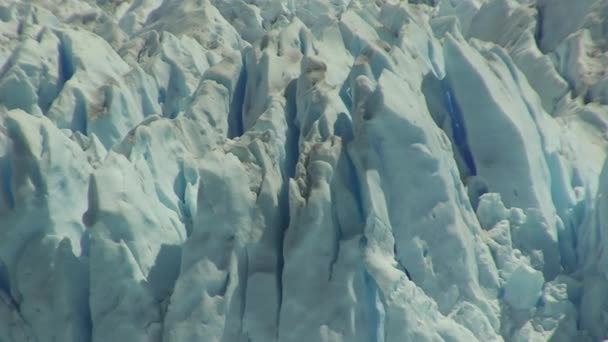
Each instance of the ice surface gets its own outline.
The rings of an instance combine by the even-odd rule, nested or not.
[[[369,342],[418,341],[594,341],[608,339],[608,160],[608,101],[606,1],[482,0],[397,1],[337,0],[138,0],[0,1],[0,342],[42,341]]]

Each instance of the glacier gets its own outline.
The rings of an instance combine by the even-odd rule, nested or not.
[[[0,2],[0,342],[200,341],[205,342],[596,341],[608,338],[608,0],[5,0]]]

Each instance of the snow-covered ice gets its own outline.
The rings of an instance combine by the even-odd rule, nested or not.
[[[79,342],[131,341],[142,342],[204,342],[593,341],[608,338],[608,0],[70,0],[0,1],[0,342],[44,341]]]

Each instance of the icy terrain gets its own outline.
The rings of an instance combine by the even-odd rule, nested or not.
[[[0,342],[197,342],[599,341],[608,338],[608,54],[608,0],[233,0],[0,0]]]

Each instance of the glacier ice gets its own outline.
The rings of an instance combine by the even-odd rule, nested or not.
[[[152,0],[130,1],[86,0],[0,1],[0,342],[57,341],[351,342],[434,341],[594,341],[608,339],[608,159],[607,0]]]

